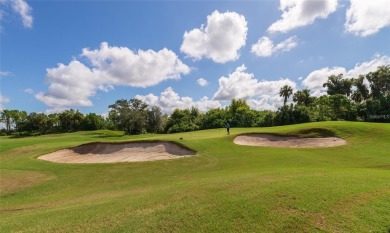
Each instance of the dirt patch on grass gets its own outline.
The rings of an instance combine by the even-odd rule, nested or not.
[[[290,136],[282,136],[270,134],[248,134],[244,135],[239,135],[234,139],[234,143],[240,145],[258,146],[277,147],[302,148],[331,147],[345,145],[346,141],[340,138],[335,137],[317,138],[302,138]]]
[[[60,150],[55,152],[38,157],[38,159],[61,163],[105,163],[128,162],[150,161],[155,160],[175,159],[190,156],[195,154],[195,152],[189,149],[172,142],[164,142],[155,141],[151,142],[137,142],[115,143],[91,143],[82,145],[72,148]]]
[[[1,169],[0,172],[0,192],[1,196],[2,196],[22,190],[26,188],[32,187],[39,184],[54,178],[54,176],[49,175],[42,173],[33,171],[11,170],[5,170]]]

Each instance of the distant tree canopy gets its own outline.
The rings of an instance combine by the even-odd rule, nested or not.
[[[254,127],[283,125],[317,121],[336,120],[390,122],[390,66],[379,66],[377,70],[364,75],[360,75],[356,78],[345,78],[342,74],[329,76],[323,87],[327,87],[327,95],[316,97],[311,95],[308,89],[299,90],[294,93],[292,88],[286,84],[280,89],[279,94],[283,99],[283,105],[276,111],[264,111],[252,110],[245,99],[232,99],[231,104],[223,108],[211,109],[203,114],[194,106],[187,109],[175,109],[170,116],[163,114],[159,106],[150,106],[138,99],[121,99],[108,106],[109,110],[107,119],[94,113],[83,114],[77,110],[72,109],[52,114],[37,113],[33,112],[29,114],[24,111],[3,109],[0,114],[0,121],[5,125],[2,134],[33,135],[57,132],[68,132],[82,130],[112,129],[123,131],[127,134],[156,133],[172,133],[225,127],[227,120],[232,127]],[[293,104],[287,105],[287,99],[292,96]]]
[[[154,133],[159,132],[162,128],[163,119],[160,107],[153,107],[149,109],[147,104],[142,101],[138,99],[131,99],[129,100],[123,99],[117,100],[115,104],[109,105],[109,115],[108,119],[113,123],[115,129],[124,131],[127,134],[139,134],[149,132]]]

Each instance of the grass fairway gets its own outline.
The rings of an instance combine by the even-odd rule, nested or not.
[[[13,139],[1,137],[1,189],[0,232],[386,232],[390,232],[390,124],[382,124],[351,122],[322,122],[269,128],[232,128],[230,136],[225,135],[225,129],[219,129],[167,135],[122,136],[118,133],[107,131],[83,132]],[[197,156],[172,160],[131,163],[99,164],[60,164],[37,160],[38,156],[58,149],[95,141],[125,141],[142,139],[177,141],[197,151]],[[262,132],[306,136],[337,136],[347,140],[348,145],[332,148],[276,148],[241,146],[233,144],[234,135],[249,132]]]

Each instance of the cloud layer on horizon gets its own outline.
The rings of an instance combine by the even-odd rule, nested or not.
[[[375,55],[371,60],[356,64],[352,69],[348,70],[344,67],[337,67],[339,66],[331,67],[326,67],[316,70],[312,71],[307,77],[302,80],[302,86],[305,88],[310,89],[313,96],[318,96],[326,94],[326,88],[323,87],[323,85],[327,80],[329,76],[334,75],[342,74],[346,78],[356,78],[360,75],[364,75],[368,73],[376,70],[379,66],[390,65],[390,57],[385,55],[379,56],[381,55]]]
[[[187,109],[193,107],[197,108],[202,112],[206,112],[211,109],[218,108],[222,106],[220,102],[213,100],[209,100],[207,96],[202,98],[198,101],[194,101],[191,97],[181,97],[174,91],[172,87],[168,87],[158,96],[151,93],[147,95],[137,95],[134,97],[141,100],[150,106],[159,106],[162,110],[162,112],[168,114],[172,113],[174,109]]]

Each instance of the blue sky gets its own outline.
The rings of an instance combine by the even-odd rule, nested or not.
[[[278,95],[279,88],[286,84],[292,86],[294,90],[309,88],[314,96],[322,95],[327,91],[321,87],[329,75],[343,73],[347,78],[374,71],[379,65],[390,65],[390,0],[367,1],[363,0],[340,1],[331,0],[229,1],[46,1],[0,0],[0,40],[1,45],[0,78],[1,85],[0,108],[51,113],[71,108],[78,109],[84,113],[94,112],[100,114],[108,113],[108,106],[119,99],[139,98],[151,105],[159,105],[167,114],[176,108],[198,107],[202,111],[227,105],[232,98],[245,98],[253,109],[276,109],[284,102]]]

